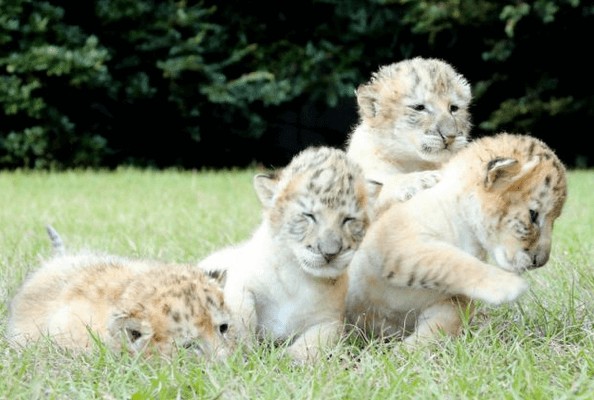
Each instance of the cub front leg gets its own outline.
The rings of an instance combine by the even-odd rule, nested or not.
[[[296,361],[300,363],[310,363],[320,359],[324,354],[328,348],[337,344],[343,331],[343,323],[339,320],[335,321],[329,321],[317,324],[308,328],[305,332],[298,336],[292,344],[288,348],[288,354]]]
[[[410,243],[406,241],[402,241],[397,248],[391,249],[392,253],[388,257],[383,274],[391,285],[402,287],[437,290],[454,295],[463,295],[476,300],[481,300],[492,305],[497,305],[515,300],[527,290],[528,286],[527,282],[519,275],[488,264],[456,247],[446,243],[431,243],[427,245],[421,245],[417,242]]]

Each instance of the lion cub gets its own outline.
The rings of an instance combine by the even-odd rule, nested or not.
[[[394,202],[371,226],[349,268],[350,280],[347,301],[347,320],[372,336],[409,335],[404,341],[410,344],[431,338],[440,330],[456,336],[461,326],[459,305],[467,306],[473,298],[495,305],[515,300],[526,290],[528,284],[518,275],[522,272],[543,266],[549,259],[554,221],[559,217],[566,199],[566,170],[552,150],[540,140],[529,136],[502,133],[495,136],[477,139],[456,155],[442,168],[442,179],[433,187],[420,192],[406,202]],[[485,262],[490,258],[498,267]]]
[[[434,185],[440,177],[435,170],[467,144],[471,125],[469,106],[471,99],[471,87],[467,80],[448,63],[438,59],[416,57],[380,67],[372,76],[369,82],[359,86],[356,91],[360,121],[347,140],[347,155],[361,165],[367,178],[384,184],[381,203],[385,196],[403,201],[413,196],[417,191]]]
[[[365,234],[370,219],[369,210],[379,187],[366,181],[360,168],[342,150],[328,147],[311,147],[296,155],[289,164],[278,173],[270,175],[259,174],[254,177],[254,188],[263,206],[262,222],[251,238],[240,244],[217,251],[199,262],[199,267],[211,274],[227,273],[224,286],[226,302],[239,321],[240,335],[249,344],[253,338],[289,343],[288,352],[298,362],[313,362],[329,347],[341,338],[344,320],[344,303],[347,287],[346,269]]]
[[[149,354],[153,352],[168,356],[178,347],[187,348],[206,358],[220,359],[230,354],[234,347],[229,314],[224,304],[222,290],[201,271],[192,266],[161,263],[154,261],[128,259],[111,255],[83,254],[65,255],[60,237],[52,227],[47,228],[57,253],[26,280],[11,302],[6,337],[13,346],[20,347],[47,336],[61,347],[76,350],[85,350],[91,348],[94,334],[114,351],[128,350],[134,353]]]

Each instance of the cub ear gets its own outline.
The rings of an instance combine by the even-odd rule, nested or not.
[[[274,194],[275,194],[278,182],[278,176],[274,174],[258,174],[254,176],[253,183],[254,188],[257,195],[261,203],[264,207],[268,208],[272,206]]]
[[[365,187],[367,195],[367,206],[368,214],[371,219],[375,219],[379,209],[377,209],[381,192],[384,184],[377,181],[366,179],[365,182]],[[386,204],[382,200],[381,204]]]
[[[153,334],[152,330],[147,323],[138,318],[132,317],[129,313],[120,311],[110,315],[108,322],[108,340],[114,348],[128,349],[136,353],[140,353],[148,346]]]
[[[380,109],[377,92],[373,86],[369,84],[363,84],[358,87],[355,91],[359,108],[361,115],[367,118],[374,118],[379,113]]]
[[[505,190],[513,184],[516,183],[532,170],[538,163],[538,159],[534,158],[522,166],[517,159],[511,158],[502,158],[498,157],[491,160],[487,163],[486,172],[484,182],[484,186],[486,190]]]
[[[224,287],[226,282],[227,274],[227,270],[225,269],[209,269],[204,271],[208,278],[210,282],[212,282],[216,284],[221,287]]]
[[[370,206],[373,206],[376,202],[382,189],[383,185],[383,184],[377,181],[371,180],[367,179],[369,180],[366,180],[366,186],[368,197],[368,199]]]

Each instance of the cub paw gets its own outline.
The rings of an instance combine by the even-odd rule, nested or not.
[[[314,347],[308,347],[304,345],[299,344],[295,345],[296,344],[287,347],[287,353],[292,360],[294,365],[305,365],[311,363],[318,360],[320,356],[320,350]]]
[[[403,181],[401,185],[394,190],[393,195],[395,199],[402,202],[408,200],[421,191],[429,188],[438,183],[441,178],[441,173],[438,171],[420,171],[422,172],[409,173]]]
[[[517,274],[492,268],[494,270],[475,287],[471,288],[468,294],[469,297],[480,300],[493,305],[497,305],[515,300],[525,292],[528,288],[528,283],[521,277]]]

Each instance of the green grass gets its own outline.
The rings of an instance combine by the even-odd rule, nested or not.
[[[495,308],[479,307],[480,313],[469,323],[462,338],[445,339],[434,347],[408,352],[397,346],[375,343],[360,348],[348,341],[335,350],[335,357],[312,366],[295,367],[277,350],[264,349],[243,359],[239,354],[225,363],[209,364],[181,353],[172,360],[144,360],[115,356],[100,346],[89,355],[71,355],[44,342],[18,353],[0,339],[0,398],[5,399],[172,399],[176,398],[271,399],[591,399],[594,387],[594,171],[571,171],[569,175],[569,198],[563,213],[555,226],[552,257],[548,265],[527,275],[531,283],[531,290],[516,303]],[[14,173],[0,172],[0,294],[4,300],[0,306],[0,329],[4,328],[8,302],[24,278],[51,251],[44,227],[49,222],[60,232],[68,247],[75,249],[88,248],[130,256],[143,256],[174,261],[196,261],[218,247],[247,238],[260,220],[260,209],[250,184],[255,170],[218,172],[141,171],[124,169],[116,172]]]

